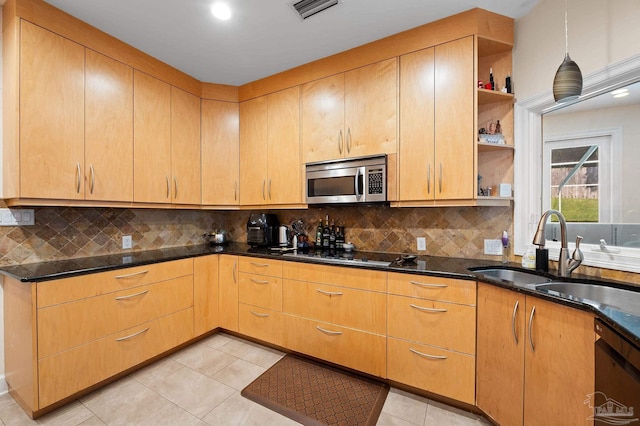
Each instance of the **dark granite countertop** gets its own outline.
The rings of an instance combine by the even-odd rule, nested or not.
[[[430,256],[419,256],[412,262],[396,263],[399,255],[373,252],[357,252],[358,257],[365,257],[370,261],[374,261],[375,265],[358,262],[350,263],[349,267],[376,269],[381,271],[431,275],[453,278],[481,281],[593,313],[624,336],[632,343],[640,349],[640,312],[631,313],[622,311],[610,306],[601,307],[593,304],[584,303],[578,299],[563,297],[481,274],[472,271],[473,269],[490,267],[511,269],[529,272],[515,263],[503,264],[498,261]],[[232,243],[220,246],[212,246],[207,244],[127,253],[2,267],[0,273],[26,283],[46,281],[143,265],[214,254],[226,254],[268,258],[307,263],[322,263],[318,257],[310,256],[291,257],[267,248],[254,248],[242,243]],[[614,281],[595,280],[591,277],[574,274],[568,279],[560,279],[552,274],[545,274],[546,277],[559,281],[574,281],[601,284],[639,292],[640,288]],[[387,266],[378,262],[388,262]],[[345,266],[341,264],[334,266]]]

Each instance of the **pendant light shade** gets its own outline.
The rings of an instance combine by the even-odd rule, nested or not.
[[[556,102],[566,102],[577,98],[582,94],[583,80],[581,71],[577,64],[570,58],[568,51],[568,37],[567,0],[565,2],[565,56],[564,60],[557,70],[554,80],[553,87],[553,94]]]

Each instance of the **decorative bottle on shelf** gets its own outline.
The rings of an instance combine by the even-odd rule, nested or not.
[[[502,252],[502,257],[501,262],[504,264],[508,263],[509,259],[508,250],[509,243],[509,239],[507,231],[503,231],[501,240],[503,249]]]
[[[490,82],[491,90],[495,90],[495,84],[493,75],[492,68],[490,68],[489,80]]]
[[[511,80],[511,76],[509,75],[507,75],[505,84],[506,88],[506,92],[509,93],[513,93],[512,90]]]
[[[330,230],[329,243],[329,249],[333,252],[336,248],[336,231],[334,223],[332,219]]]

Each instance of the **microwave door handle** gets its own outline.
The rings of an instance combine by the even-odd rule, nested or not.
[[[356,199],[359,200],[361,196],[359,189],[359,183],[360,171],[360,167],[357,167],[356,169],[355,180],[354,185],[355,183],[355,191]]]

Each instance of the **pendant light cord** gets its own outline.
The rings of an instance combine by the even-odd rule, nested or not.
[[[565,51],[566,55],[568,55],[568,0],[565,0],[565,46],[566,50]]]

